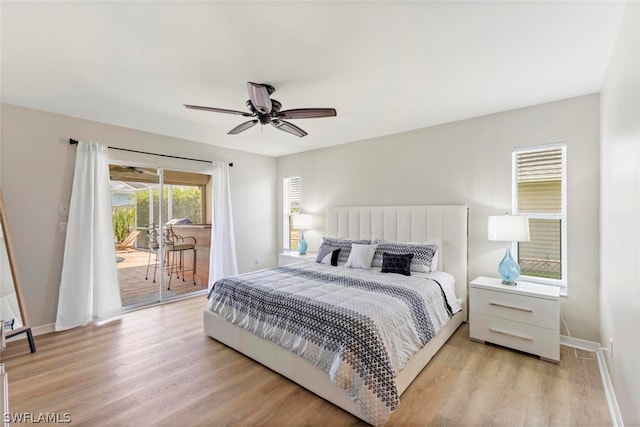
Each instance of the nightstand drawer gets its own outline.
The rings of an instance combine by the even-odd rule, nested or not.
[[[544,358],[554,361],[559,361],[559,338],[558,331],[493,317],[471,312],[470,317],[470,336],[474,339],[489,342],[503,346],[538,355]]]
[[[556,331],[559,329],[559,310],[557,301],[541,298],[519,295],[511,293],[487,290],[470,287],[470,313],[477,313],[512,321],[538,326]]]

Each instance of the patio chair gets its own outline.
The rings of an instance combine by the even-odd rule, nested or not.
[[[171,224],[165,226],[165,239],[164,248],[167,252],[167,267],[169,270],[169,279],[168,290],[170,290],[171,280],[174,271],[178,279],[182,271],[182,280],[185,281],[184,275],[185,271],[184,260],[184,251],[189,250],[193,250],[193,264],[191,270],[193,273],[193,281],[195,286],[195,266],[196,257],[195,253],[196,239],[189,236],[185,237],[175,234],[173,227]],[[176,261],[176,256],[179,259]]]
[[[164,262],[164,267],[169,276],[169,280],[167,290],[170,290],[173,273],[178,279],[182,273],[182,280],[184,281],[184,274],[186,270],[184,264],[184,251],[189,250],[194,250],[193,263],[191,270],[194,274],[194,285],[196,284],[195,279],[195,251],[196,239],[192,237],[185,237],[175,234],[171,225],[167,225],[163,234],[164,239],[163,244],[166,255]],[[147,235],[149,243],[149,254],[145,280],[148,280],[149,272],[151,252],[155,252],[156,256],[154,267],[153,284],[156,280],[156,272],[158,265],[159,233],[155,226],[152,223],[147,230]]]
[[[115,244],[116,250],[119,251],[127,251],[132,248],[140,232],[139,230],[133,230],[124,238],[122,242],[118,243]]]
[[[156,280],[156,273],[158,262],[159,236],[159,234],[154,224],[149,224],[147,229],[148,247],[149,251],[147,268],[146,271],[145,280],[148,280],[148,276],[150,264],[151,253],[155,252],[156,257],[155,260],[153,280],[154,284]]]

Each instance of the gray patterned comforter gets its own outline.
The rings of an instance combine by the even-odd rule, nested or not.
[[[460,308],[455,296],[452,276],[442,272],[414,273],[409,277],[396,274],[384,274],[375,269],[370,271],[337,267],[311,262],[306,262],[282,267],[277,267],[226,278],[216,282],[209,295],[208,308],[226,320],[299,355],[328,374],[332,382],[346,391],[371,424],[379,425],[384,423],[400,402],[394,378],[409,359],[429,341]]]

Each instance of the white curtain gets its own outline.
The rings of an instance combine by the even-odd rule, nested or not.
[[[92,321],[100,321],[119,315],[122,309],[118,282],[112,220],[108,152],[107,147],[99,144],[79,142],[77,148],[74,178],[69,213],[55,330],[59,331],[87,324]]]
[[[212,188],[213,212],[213,221],[210,256],[209,282],[208,286],[210,290],[217,279],[238,274],[231,202],[229,178],[229,167],[227,163],[220,161],[213,161],[213,184]]]

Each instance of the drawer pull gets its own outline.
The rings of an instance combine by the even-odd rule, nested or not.
[[[517,338],[529,341],[533,341],[533,338],[520,335],[507,332],[499,330],[493,329],[494,328],[489,328],[489,331],[500,334],[506,335]]]
[[[519,307],[511,306],[497,303],[491,302],[490,301],[489,305],[512,309],[532,313],[533,311],[534,310],[530,309]]]

